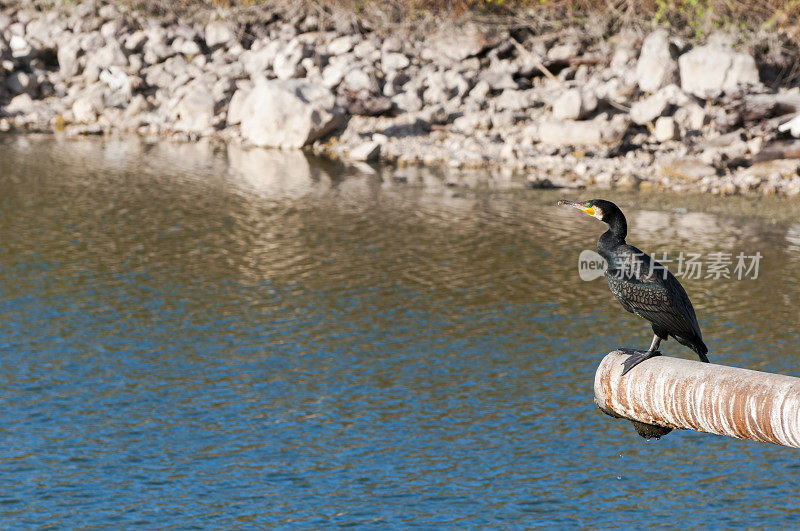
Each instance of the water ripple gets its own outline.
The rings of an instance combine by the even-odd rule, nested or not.
[[[627,423],[607,419],[592,407],[592,379],[597,362],[614,345],[647,345],[649,326],[619,308],[602,280],[581,282],[576,272],[579,251],[593,248],[602,227],[596,220],[553,206],[557,196],[547,191],[471,192],[413,184],[436,179],[420,168],[408,185],[394,185],[390,168],[367,170],[307,159],[303,155],[198,144],[148,144],[135,140],[68,141],[7,138],[0,143],[0,243],[1,403],[0,517],[7,527],[241,528],[264,527],[632,528],[651,521],[668,528],[740,527],[757,521],[774,528],[800,525],[794,450],[692,433],[674,433],[658,443],[642,443]],[[609,194],[630,214],[631,242],[649,251],[761,252],[764,256],[758,280],[685,279],[715,361],[797,375],[798,226],[789,220],[766,220],[745,200],[725,214],[723,203],[672,196]],[[692,356],[669,341],[667,353]]]

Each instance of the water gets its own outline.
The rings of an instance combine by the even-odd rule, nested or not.
[[[659,442],[640,440],[629,423],[604,417],[593,405],[592,382],[597,362],[615,345],[648,346],[649,327],[617,306],[603,280],[582,283],[577,273],[577,253],[593,247],[602,225],[574,210],[553,206],[560,193],[517,190],[466,190],[418,184],[432,175],[307,161],[299,154],[217,149],[206,145],[146,145],[134,140],[79,141],[7,138],[0,142],[0,436],[0,521],[3,527],[190,528],[574,528],[800,526],[798,450],[690,432],[673,432]],[[797,341],[800,257],[797,202],[605,193],[628,212],[632,243],[648,250],[762,253],[758,280],[682,279],[697,309],[713,362],[799,375]],[[670,340],[664,352],[689,357],[693,354]]]

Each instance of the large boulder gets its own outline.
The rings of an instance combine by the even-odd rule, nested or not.
[[[214,98],[210,92],[196,87],[185,94],[176,107],[176,112],[179,118],[175,125],[176,129],[189,133],[206,134],[213,132],[213,125],[215,106]]]
[[[301,80],[266,80],[262,78],[258,80],[254,88],[248,95],[243,105],[244,111],[241,123],[241,131],[244,139],[252,144],[263,147],[299,148],[313,142],[330,132],[343,122],[344,116],[340,109],[335,105],[335,94],[323,85]]]
[[[754,85],[760,82],[758,70],[753,57],[748,54],[736,52],[727,46],[716,44],[710,44],[696,48],[680,57],[679,61],[681,88],[685,91],[700,97],[713,97],[725,91],[734,91],[741,85],[749,84]]]
[[[661,29],[653,32],[644,40],[639,58],[636,67],[636,80],[641,90],[651,93],[677,81],[678,65],[674,58],[668,34],[666,30]]]

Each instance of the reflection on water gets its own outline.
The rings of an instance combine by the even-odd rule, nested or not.
[[[487,183],[486,174],[447,174],[441,170],[372,168],[306,159],[300,154],[194,144],[147,144],[133,138],[77,142],[12,138],[0,143],[0,276],[2,432],[0,516],[11,526],[182,527],[332,527],[634,527],[650,522],[686,528],[742,526],[761,521],[772,527],[796,527],[800,521],[796,451],[693,433],[673,433],[660,442],[643,443],[628,424],[602,416],[592,404],[593,373],[603,354],[616,345],[647,346],[648,325],[621,310],[602,281],[581,282],[576,272],[579,250],[593,248],[602,228],[598,221],[554,205],[557,193],[516,189],[472,191],[444,186],[448,182]],[[715,362],[799,375],[796,333],[800,237],[790,214],[799,211],[796,203],[604,193],[629,213],[631,242],[649,251],[760,252],[764,256],[757,281],[685,279]],[[692,357],[692,353],[669,341],[666,353]]]

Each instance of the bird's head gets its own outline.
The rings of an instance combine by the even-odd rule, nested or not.
[[[580,202],[575,202],[562,199],[558,201],[558,205],[568,205],[609,224],[616,218],[620,217],[624,217],[620,209],[613,203],[609,201],[601,199],[596,199]]]

